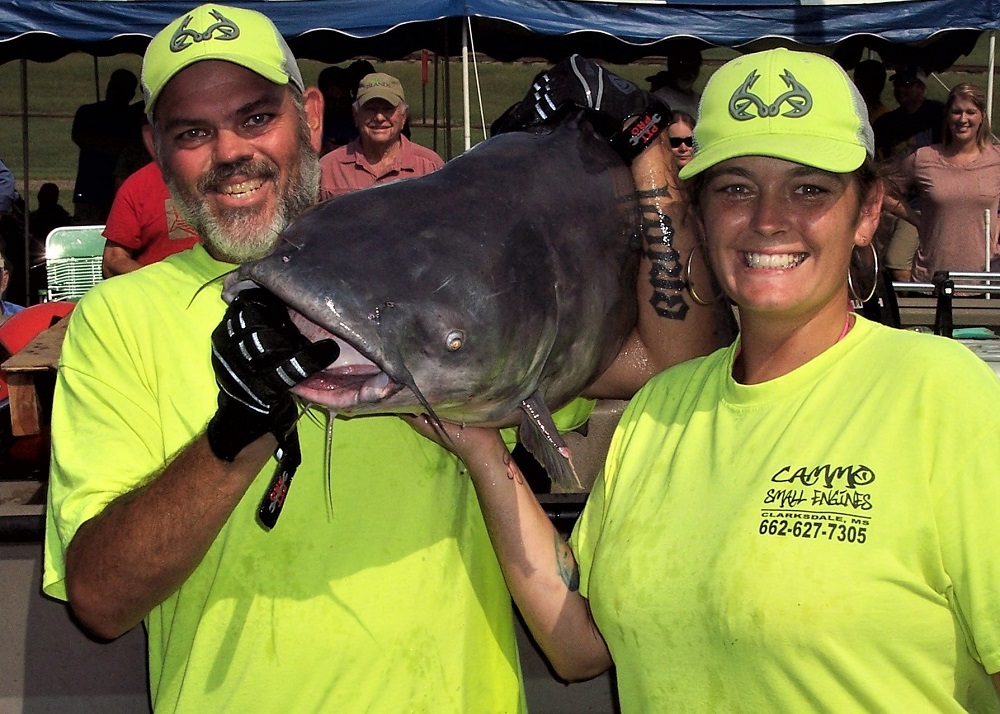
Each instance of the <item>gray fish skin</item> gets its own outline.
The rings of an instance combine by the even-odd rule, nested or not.
[[[271,256],[239,267],[238,280],[255,282],[285,301],[302,333],[313,340],[332,335],[341,343],[342,355],[333,365],[293,390],[302,398],[345,414],[431,412],[441,419],[466,424],[514,425],[522,422],[521,403],[536,393],[551,411],[569,402],[609,366],[636,320],[635,284],[639,253],[637,201],[631,171],[582,117],[573,116],[540,133],[510,133],[491,138],[431,175],[347,194],[306,211],[285,230],[283,243]],[[233,279],[225,292],[230,300],[240,285]]]

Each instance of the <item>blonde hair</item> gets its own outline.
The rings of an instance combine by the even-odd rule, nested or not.
[[[954,141],[948,117],[955,102],[959,99],[966,99],[972,102],[980,112],[982,119],[976,135],[977,146],[982,149],[990,142],[991,129],[987,113],[987,105],[985,93],[980,87],[971,83],[960,83],[951,89],[945,103],[943,127],[942,131],[943,143],[949,145]]]

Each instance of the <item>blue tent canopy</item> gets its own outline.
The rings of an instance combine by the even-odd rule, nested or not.
[[[708,0],[605,2],[593,0],[413,0],[409,2],[373,2],[369,0],[233,0],[233,4],[260,10],[272,18],[300,57],[332,62],[365,53],[391,60],[423,48],[450,55],[459,52],[461,24],[469,21],[477,50],[502,61],[529,56],[553,59],[574,51],[609,61],[625,61],[660,53],[678,37],[698,38],[708,45],[740,47],[769,38],[780,38],[808,46],[886,43],[932,46],[946,39],[976,37],[980,31],[1000,29],[1000,0],[892,0],[881,2],[822,0]],[[152,35],[199,0],[6,0],[0,7],[0,62],[16,58],[51,60],[77,49],[99,55],[142,51]]]

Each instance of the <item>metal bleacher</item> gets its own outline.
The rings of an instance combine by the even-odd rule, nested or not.
[[[919,329],[954,339],[962,343],[988,364],[1000,377],[1000,287],[1000,273],[980,272],[938,271],[930,283],[892,283],[898,295],[899,326],[910,329]]]
[[[46,238],[45,259],[47,281],[48,285],[46,297],[46,301],[76,301],[88,290],[102,280],[102,257],[105,241],[102,234],[105,225],[62,226],[51,231]]]

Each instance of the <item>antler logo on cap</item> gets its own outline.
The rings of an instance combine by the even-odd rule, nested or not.
[[[171,52],[181,52],[192,44],[213,39],[213,35],[219,33],[215,39],[224,40],[233,40],[240,36],[239,26],[224,16],[217,10],[212,9],[209,13],[217,20],[202,32],[187,28],[193,17],[188,15],[172,36],[169,45]]]
[[[781,115],[790,118],[801,117],[809,113],[813,105],[812,96],[807,88],[797,81],[790,71],[786,70],[779,76],[790,89],[780,95],[769,104],[765,103],[760,97],[750,91],[760,77],[754,69],[729,99],[729,114],[738,121],[746,121],[751,119],[777,117],[786,102],[790,107]],[[756,107],[757,116],[747,111],[751,106]]]

